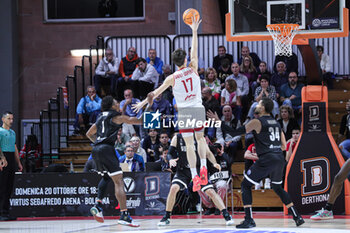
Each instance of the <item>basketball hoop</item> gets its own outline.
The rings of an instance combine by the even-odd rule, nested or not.
[[[292,56],[292,42],[294,37],[298,31],[299,29],[299,25],[297,24],[270,24],[266,26],[274,41],[275,53],[276,57],[277,55],[284,56]]]

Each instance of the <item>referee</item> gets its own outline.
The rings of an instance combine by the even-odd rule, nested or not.
[[[9,200],[13,189],[16,167],[16,162],[18,166],[18,171],[22,171],[22,166],[20,161],[19,156],[18,150],[16,146],[16,135],[14,131],[10,129],[13,123],[13,115],[10,111],[5,111],[2,116],[2,127],[0,127],[0,190],[0,221],[5,221],[16,220],[16,218],[9,215],[10,200]]]

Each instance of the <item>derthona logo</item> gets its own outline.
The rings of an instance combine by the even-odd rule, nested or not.
[[[148,129],[160,129],[161,127],[161,112],[160,114],[158,109],[156,112],[144,112],[143,124],[143,128]]]

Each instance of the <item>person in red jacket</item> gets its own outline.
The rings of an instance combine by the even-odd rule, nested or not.
[[[123,94],[125,89],[132,89],[134,92],[133,82],[131,79],[133,73],[137,66],[136,62],[139,57],[138,56],[134,47],[130,47],[127,52],[126,56],[122,58],[119,67],[119,73],[120,77],[118,78],[117,85],[117,91],[116,95],[118,100],[119,101],[123,100]]]

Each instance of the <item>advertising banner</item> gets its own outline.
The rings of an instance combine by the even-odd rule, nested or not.
[[[32,173],[26,174],[16,175],[14,191],[10,201],[11,208],[10,209],[11,214],[18,217],[39,217],[62,216],[89,216],[89,210],[95,203],[98,191],[97,186],[102,176],[92,173],[72,173],[38,174]],[[124,189],[126,193],[127,208],[132,215],[164,215],[166,200],[170,187],[170,173],[165,172],[143,173],[138,173],[124,172]],[[114,185],[111,179],[108,185],[106,196],[103,201],[104,205],[104,216],[110,216],[120,215],[120,208],[114,194]]]

